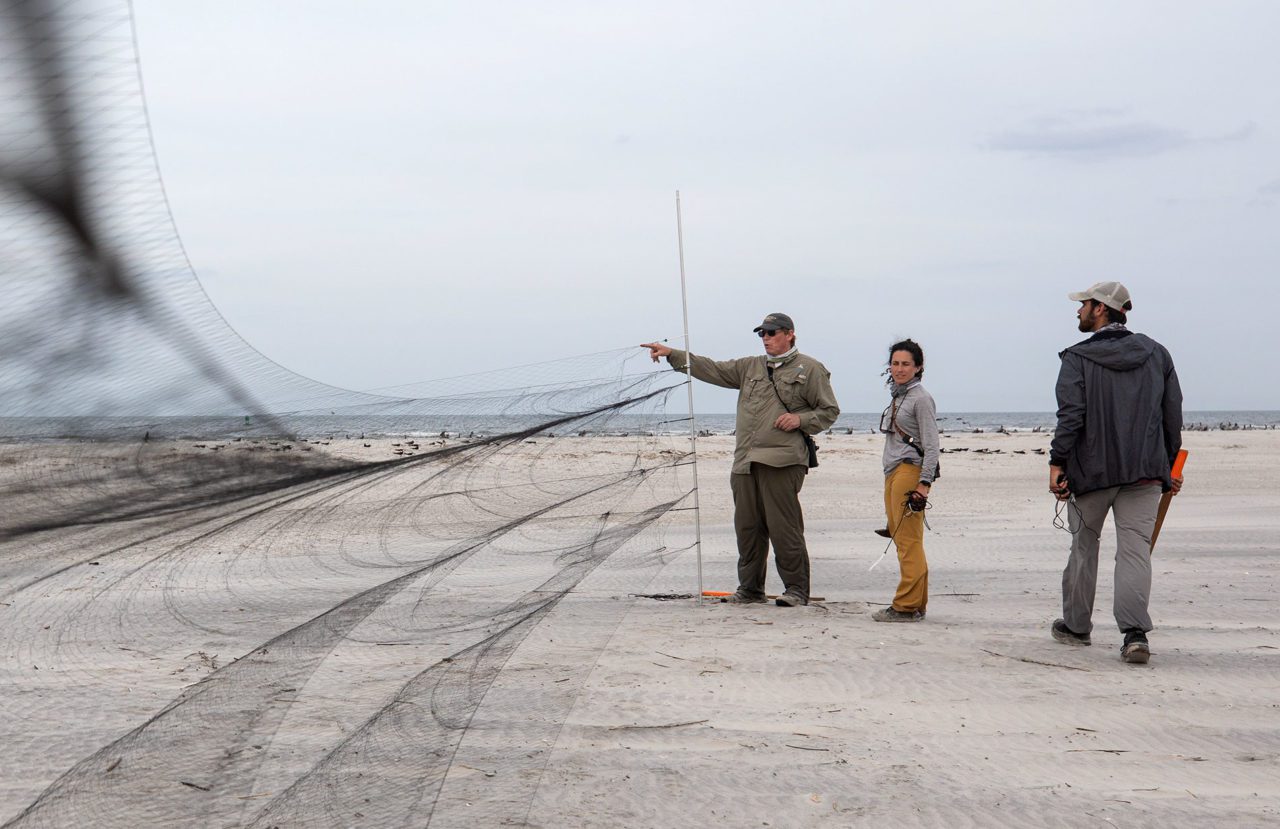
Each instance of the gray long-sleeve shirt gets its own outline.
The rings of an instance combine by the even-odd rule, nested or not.
[[[920,482],[931,484],[936,476],[939,454],[939,435],[936,416],[936,405],[931,395],[921,385],[915,384],[900,395],[895,421],[897,426],[917,441],[924,451],[924,458],[894,430],[886,433],[883,455],[884,472],[886,476],[904,462],[920,466]]]

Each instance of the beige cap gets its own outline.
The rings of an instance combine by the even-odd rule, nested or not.
[[[1068,298],[1073,301],[1095,300],[1117,311],[1126,312],[1133,310],[1129,292],[1122,283],[1113,281],[1096,283],[1086,290],[1081,292],[1068,293]]]

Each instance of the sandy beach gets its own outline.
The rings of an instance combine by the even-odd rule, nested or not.
[[[897,578],[893,554],[868,572],[883,550],[878,436],[821,435],[821,462],[802,492],[817,602],[808,607],[736,606],[686,597],[698,588],[692,511],[674,511],[573,580],[564,598],[528,613],[528,600],[580,563],[557,551],[556,526],[530,527],[450,569],[412,570],[426,550],[448,550],[484,519],[475,505],[416,504],[391,522],[371,523],[370,516],[412,500],[415,481],[391,479],[297,521],[247,522],[209,541],[193,529],[177,550],[135,545],[114,560],[48,546],[7,560],[0,610],[0,819],[20,825],[164,825],[173,813],[137,807],[155,798],[185,815],[185,825],[385,825],[482,826],[670,826],[709,821],[728,826],[1265,826],[1280,821],[1280,512],[1274,492],[1280,432],[1187,432],[1191,461],[1155,552],[1150,665],[1123,665],[1111,613],[1110,572],[1102,566],[1092,648],[1067,648],[1049,638],[1069,537],[1053,527],[1054,503],[1046,491],[1048,434],[947,434],[926,540],[931,572],[928,620],[916,625],[875,624],[868,613],[888,602]],[[698,440],[704,588],[732,591],[735,554],[727,478],[733,438]],[[582,474],[637,449],[628,439],[580,438],[538,446],[539,461]],[[341,629],[324,611],[395,576],[414,584]],[[424,755],[433,755],[431,801],[421,803],[401,774]],[[335,441],[323,451],[346,457],[383,457],[390,441]],[[503,621],[498,635],[473,623],[478,618]],[[41,554],[66,562],[43,571]]]

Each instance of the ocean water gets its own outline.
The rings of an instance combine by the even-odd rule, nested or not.
[[[311,415],[213,417],[0,418],[0,441],[12,442],[50,440],[105,439],[119,440],[249,438],[275,436],[345,438],[466,436],[477,437],[536,429],[557,415],[445,415]],[[558,436],[656,434],[681,434],[690,431],[690,420],[684,412],[619,415],[569,424],[547,432]],[[940,412],[939,427],[946,433],[1052,431],[1056,420],[1053,412]],[[1280,411],[1189,411],[1183,416],[1186,430],[1280,429]],[[832,428],[832,433],[872,433],[878,431],[880,413],[843,413]],[[699,413],[696,417],[696,428],[702,434],[729,434],[735,430],[735,416],[731,413]]]
[[[1053,431],[1057,415],[1053,412],[940,412],[938,416],[939,428],[944,432]],[[1280,429],[1280,411],[1185,411],[1184,430],[1250,429]],[[842,413],[832,428],[832,432],[878,432],[880,413]],[[732,431],[734,418],[732,414],[698,415],[698,428],[715,434]]]

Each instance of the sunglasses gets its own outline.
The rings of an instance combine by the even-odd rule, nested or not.
[[[896,399],[885,408],[880,417],[879,429],[880,433],[891,434],[895,431],[896,412],[897,408]]]
[[[756,333],[760,338],[764,338],[770,336],[778,334],[782,329],[762,329]]]

